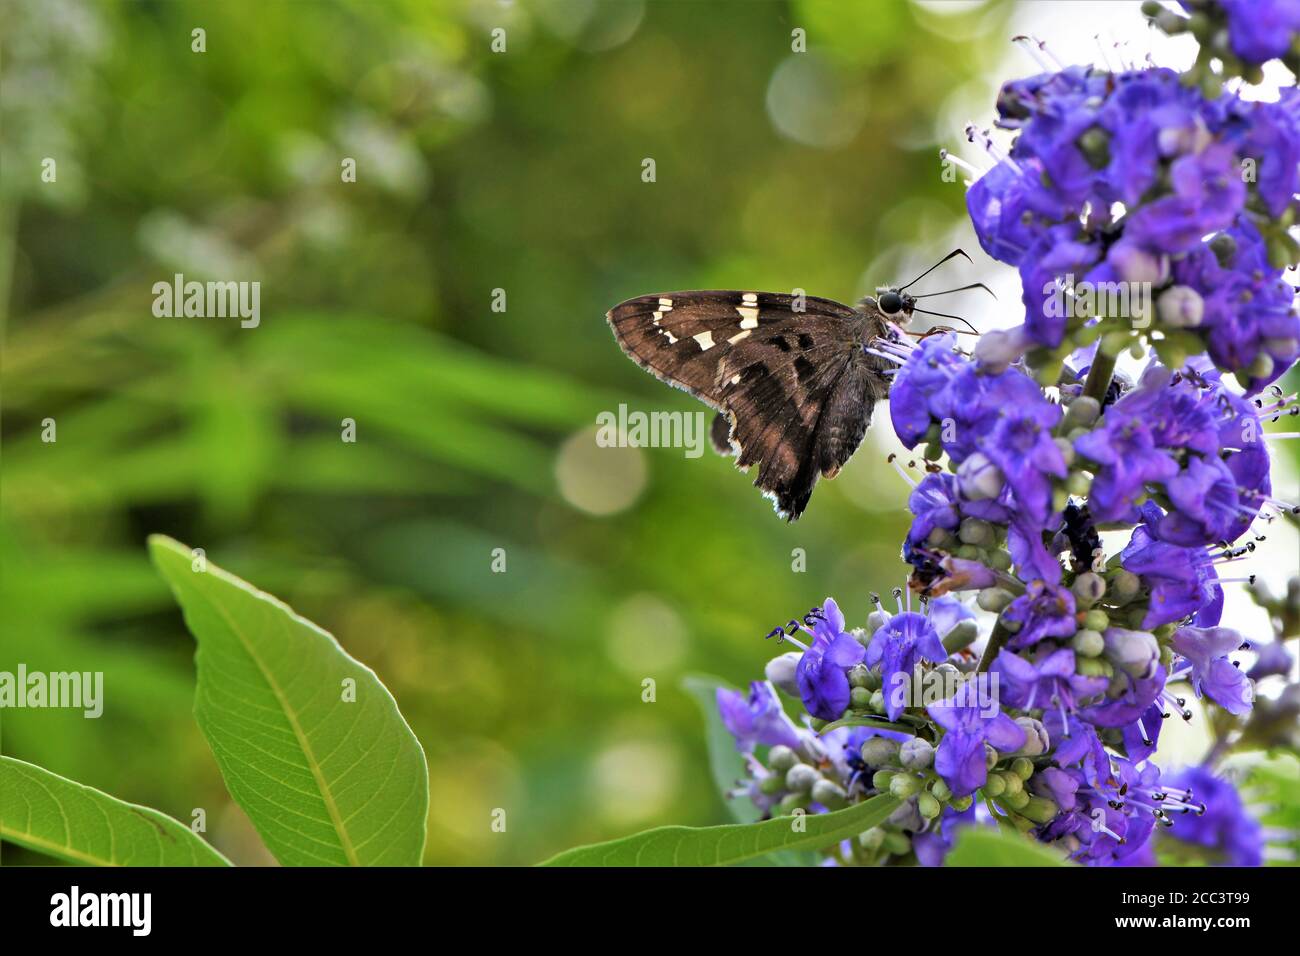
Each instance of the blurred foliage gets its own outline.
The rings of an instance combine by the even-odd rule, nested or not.
[[[711,781],[699,712],[680,678],[696,670],[746,682],[772,651],[759,635],[832,592],[861,617],[867,590],[901,584],[905,487],[869,444],[796,525],[784,525],[728,461],[670,450],[595,449],[590,430],[600,409],[697,409],[621,356],[604,322],[605,309],[636,293],[696,287],[793,289],[852,300],[911,263],[906,248],[938,243],[962,218],[962,191],[938,176],[936,115],[953,90],[987,74],[1007,35],[1003,7],[885,2],[661,2],[630,0],[235,0],[216,3],[5,0],[0,268],[4,395],[0,669],[105,671],[106,713],[95,722],[68,711],[6,711],[4,752],[182,820],[206,807],[211,841],[238,864],[270,862],[229,798],[192,718],[193,645],[143,549],[148,533],[171,534],[272,591],[327,628],[388,684],[428,754],[432,781],[428,863],[521,863],[656,823],[711,824],[727,819]],[[151,286],[178,271],[189,279],[260,280],[262,325],[242,330],[235,319],[155,318]],[[343,157],[357,160],[358,182],[339,181]],[[489,50],[492,28],[506,28],[507,52]],[[642,158],[656,158],[657,183],[641,182]],[[806,29],[808,53],[790,52],[794,28]],[[794,547],[807,550],[807,573],[791,573]],[[340,441],[342,419],[357,421],[356,444]],[[509,814],[505,835],[489,828],[496,807]],[[506,549],[507,573],[489,570],[495,548]],[[657,702],[642,702],[644,678],[657,680]],[[44,158],[57,160],[57,181],[41,181]],[[206,30],[206,53],[191,52],[194,28]],[[508,292],[506,313],[490,310],[496,288]],[[43,420],[56,421],[57,442],[42,442]],[[8,862],[40,862],[8,847]]]

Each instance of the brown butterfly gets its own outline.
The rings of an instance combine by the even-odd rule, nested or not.
[[[773,500],[778,514],[792,522],[804,512],[818,477],[833,478],[860,445],[877,402],[888,396],[892,362],[869,347],[874,340],[899,338],[914,313],[960,318],[916,308],[917,297],[904,290],[956,255],[970,259],[959,248],[903,287],[885,287],[851,307],[829,299],[779,293],[728,291],[670,292],[629,298],[606,314],[620,348],[635,362],[662,380],[693,395],[717,411],[710,432],[712,443],[721,455],[735,455],[739,470],[759,466],[754,484]]]

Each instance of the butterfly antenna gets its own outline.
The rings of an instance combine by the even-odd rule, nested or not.
[[[925,298],[965,291],[978,288],[987,292],[996,300],[997,298],[991,289],[982,283],[977,282],[958,288],[920,295],[916,295],[911,297],[918,300]]]
[[[900,292],[905,290],[931,273],[941,265],[954,258],[960,256],[967,259],[967,261],[972,261],[970,258],[962,249],[958,248],[951,252],[909,283],[896,290]]]
[[[967,326],[973,334],[979,335],[980,333],[963,317],[951,314],[928,311],[920,309],[914,309],[913,313],[952,319],[961,322]]]

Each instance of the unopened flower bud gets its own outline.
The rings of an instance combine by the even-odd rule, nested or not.
[[[1014,792],[1007,792],[1000,798],[1000,802],[1006,806],[1018,811],[1028,805],[1031,796],[1022,789]]]
[[[798,697],[800,692],[796,680],[796,668],[802,655],[798,652],[787,652],[776,657],[769,661],[765,667],[765,675],[772,684],[782,691],[793,697]]]
[[[877,850],[883,845],[886,835],[886,831],[879,827],[872,827],[871,829],[864,831],[858,835],[858,841],[859,845],[868,850]]]
[[[805,795],[797,793],[790,793],[785,796],[778,805],[778,815],[783,816],[787,816],[791,815],[798,809],[804,808],[807,798]]]
[[[998,498],[1005,486],[1005,478],[999,469],[983,453],[975,452],[962,461],[957,470],[958,484],[962,494],[969,500],[976,501]]]
[[[870,613],[867,619],[866,630],[869,634],[874,635],[875,631],[885,624],[890,619],[890,615],[883,610],[879,609]]]
[[[1105,656],[1112,664],[1135,678],[1148,678],[1153,674],[1159,661],[1160,647],[1152,633],[1113,627],[1104,632]]]
[[[871,737],[861,745],[861,757],[868,766],[880,766],[896,764],[900,748],[898,741],[883,737]]]
[[[811,790],[811,797],[814,802],[822,804],[831,810],[839,809],[846,804],[846,793],[838,784],[823,778],[814,783]]]
[[[772,773],[762,778],[759,782],[758,787],[761,792],[772,797],[785,790],[784,778],[783,774],[777,773]]]
[[[926,819],[932,819],[938,817],[942,809],[941,805],[937,799],[928,793],[923,792],[917,796],[917,809],[921,816]]]
[[[998,751],[985,741],[984,747],[985,749],[985,757],[986,769],[991,770],[1000,761],[1001,757]]]
[[[1041,825],[1051,822],[1056,816],[1058,812],[1058,808],[1054,802],[1047,798],[1040,796],[1031,796],[1025,806],[1017,811],[1023,816]]]
[[[1047,751],[1050,745],[1050,739],[1045,727],[1039,720],[1028,717],[1017,717],[1014,722],[1026,733],[1025,743],[1018,752],[1029,757],[1037,756]]]
[[[974,799],[973,795],[966,795],[959,797],[953,797],[950,802],[950,806],[957,812],[964,812],[969,809]]]
[[[786,774],[786,786],[792,791],[802,794],[806,794],[810,792],[813,786],[821,777],[817,771],[808,765],[800,763],[791,767]]]
[[[1064,420],[1064,430],[1066,434],[1077,428],[1090,426],[1099,418],[1101,411],[1100,401],[1091,396],[1080,395],[1071,401],[1066,410]]]
[[[977,596],[977,604],[982,609],[994,613],[999,613],[1009,605],[1014,599],[1014,595],[1005,589],[996,587],[982,589]]]
[[[1178,285],[1165,290],[1158,298],[1156,304],[1157,314],[1162,324],[1175,328],[1192,328],[1200,325],[1204,314],[1204,303],[1200,294],[1194,288]]]
[[[1103,632],[1109,627],[1110,623],[1109,617],[1105,611],[1095,608],[1086,612],[1083,623],[1083,628],[1096,631]]]
[[[967,517],[961,521],[958,533],[959,538],[964,544],[979,546],[985,546],[994,542],[994,531],[992,526],[989,522],[979,518]]]
[[[800,762],[796,753],[789,746],[778,744],[770,748],[768,755],[768,764],[773,771],[784,774]]]
[[[902,765],[907,769],[920,771],[929,768],[933,762],[934,754],[934,749],[932,744],[920,737],[913,737],[904,742],[901,746],[899,755]]]
[[[872,784],[874,788],[880,791],[891,790],[891,782],[896,775],[896,771],[884,770],[878,770],[873,775],[872,780]]]
[[[943,646],[950,654],[969,646],[979,635],[979,630],[977,622],[971,619],[963,619],[941,636]]]
[[[884,847],[891,855],[902,856],[911,851],[911,842],[907,835],[900,831],[891,830],[886,832],[884,843]]]
[[[995,798],[999,797],[1006,791],[1006,784],[1002,777],[998,775],[989,775],[983,787],[984,792],[989,796]]]
[[[1026,336],[1020,328],[1009,330],[990,330],[981,335],[975,348],[973,354],[981,369],[993,374],[999,374],[1011,364],[1019,360],[1026,350],[1028,343]]]
[[[1106,588],[1105,581],[1099,574],[1089,571],[1078,575],[1070,588],[1076,599],[1076,606],[1082,609],[1089,608],[1104,596]]]
[[[852,688],[859,689],[866,687],[868,683],[870,674],[869,668],[864,664],[860,662],[851,667],[847,673],[848,682]]]
[[[1003,779],[1005,785],[1004,790],[1005,795],[1012,795],[1021,792],[1024,788],[1024,780],[1014,772],[1005,771],[997,775]]]
[[[856,711],[864,711],[869,709],[873,692],[862,686],[856,686],[851,688],[849,708]]]
[[[872,692],[869,704],[869,709],[876,713],[885,713],[885,699],[882,690],[876,690]]]
[[[930,791],[936,799],[942,802],[946,802],[952,799],[952,795],[951,790],[947,783],[941,779],[936,779],[930,786]]]
[[[921,781],[916,777],[907,773],[900,773],[894,775],[890,781],[889,789],[891,794],[901,799],[915,795],[921,788]]]
[[[1138,576],[1128,571],[1121,569],[1111,574],[1108,592],[1113,602],[1121,606],[1135,599],[1140,593],[1142,588],[1141,581]]]
[[[1071,641],[1071,645],[1077,654],[1089,658],[1096,657],[1102,654],[1105,648],[1105,642],[1102,634],[1094,630],[1084,629],[1076,632]]]

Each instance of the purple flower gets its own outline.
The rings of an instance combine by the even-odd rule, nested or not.
[[[998,416],[986,439],[980,442],[981,451],[1000,469],[1014,493],[1018,508],[1039,521],[1045,521],[1052,510],[1052,477],[1064,478],[1069,472],[1061,451],[1053,439],[1052,431],[1063,416],[1060,406],[1046,401],[1035,387],[1033,401],[1006,406]]]
[[[1121,567],[1138,576],[1149,593],[1148,609],[1142,623],[1143,628],[1153,629],[1163,624],[1181,620],[1209,609],[1222,606],[1222,590],[1217,583],[1217,575],[1205,547],[1183,547],[1158,540],[1151,529],[1163,519],[1164,513],[1154,503],[1148,502],[1141,509],[1144,524],[1135,529],[1129,542],[1120,554]],[[1216,615],[1214,620],[1199,618],[1197,623],[1205,625],[1218,623]]]
[[[1285,56],[1290,49],[1300,28],[1300,4],[1295,0],[1219,0],[1219,6],[1227,13],[1229,42],[1234,53],[1245,63],[1260,64],[1272,59]]]
[[[844,631],[844,617],[833,599],[828,598],[822,607],[823,617],[816,621],[811,631],[813,639],[801,658],[796,669],[796,680],[805,709],[813,716],[825,720],[835,720],[841,717],[849,703],[851,690],[847,676],[847,670],[864,659],[865,649],[853,636]]]
[[[1004,621],[1021,624],[1009,642],[1009,646],[1015,648],[1028,647],[1047,637],[1071,637],[1077,630],[1075,599],[1069,589],[1042,581],[1034,581],[1029,584],[1024,594],[1012,601],[1003,612]]]
[[[947,659],[947,653],[933,624],[922,614],[906,612],[893,616],[873,634],[864,659],[869,666],[881,666],[882,688],[888,717],[894,721],[905,708],[907,687],[919,662],[924,659],[937,663]]]
[[[1235,787],[1205,767],[1198,766],[1183,769],[1166,777],[1161,789],[1185,805],[1197,805],[1192,808],[1168,814],[1174,825],[1162,833],[1162,838],[1169,837],[1211,850],[1215,861],[1234,866],[1260,866],[1263,862],[1264,839],[1261,825],[1247,811]]]
[[[919,343],[894,377],[890,390],[890,415],[895,432],[905,447],[912,448],[923,439],[933,421],[948,417],[948,392],[952,379],[965,362],[955,354],[956,336],[945,334],[928,337]]]
[[[1095,728],[1072,713],[1050,709],[1044,712],[1042,721],[1051,742],[1054,760],[1062,767],[1080,769],[1086,782],[1095,786],[1108,780],[1111,776],[1111,765],[1104,746]]]
[[[794,748],[800,745],[798,729],[786,714],[772,685],[766,681],[753,681],[747,696],[737,691],[720,688],[716,690],[716,702],[724,725],[735,739],[737,749],[743,752],[751,752],[756,744],[771,746],[780,744]]]
[[[1175,666],[1174,680],[1188,675],[1197,696],[1206,695],[1234,716],[1250,712],[1254,697],[1253,686],[1249,678],[1230,661],[1227,655],[1242,646],[1244,640],[1238,632],[1229,628],[1184,626],[1176,631],[1173,638],[1173,648],[1182,656],[1183,662]]]
[[[1100,465],[1089,494],[1089,507],[1094,520],[1101,522],[1132,520],[1134,516],[1134,501],[1145,494],[1147,483],[1165,481],[1178,473],[1178,463],[1166,450],[1157,445],[1147,393],[1138,388],[1123,396],[1106,411],[1100,427],[1076,440],[1075,450]]]
[[[1165,483],[1165,489],[1173,508],[1156,526],[1156,534],[1163,539],[1186,547],[1229,539],[1232,529],[1238,522],[1240,507],[1236,477],[1224,462],[1217,458],[1206,460],[1192,455],[1184,469]]]
[[[1148,709],[1164,692],[1166,681],[1166,670],[1159,666],[1151,677],[1133,677],[1121,671],[1117,673],[1115,679],[1119,685],[1119,693],[1112,697],[1110,691],[1106,700],[1081,711],[1080,716],[1085,720],[1099,727],[1121,728],[1130,725],[1135,721],[1141,719]]]
[[[1247,190],[1243,182],[1235,150],[1225,144],[1213,144],[1196,154],[1181,156],[1172,162],[1168,172],[1173,192],[1140,206],[1126,218],[1125,239],[1155,251],[1170,254],[1185,252],[1199,244],[1204,235],[1230,227],[1244,206]]]
[[[1025,744],[1026,732],[1008,716],[1000,711],[997,704],[978,692],[975,684],[965,683],[950,700],[931,704],[926,708],[930,718],[945,731],[935,756],[935,769],[956,796],[964,796],[983,786],[987,778],[985,741],[999,751],[1015,751]]]
[[[1257,660],[1246,675],[1252,680],[1257,681],[1270,676],[1288,676],[1295,664],[1294,658],[1286,649],[1284,641],[1278,639],[1257,648]]]
[[[1075,672],[1075,652],[1067,647],[1039,654],[1032,660],[1007,650],[1001,651],[991,668],[1003,683],[1001,698],[1004,703],[1026,711],[1037,708],[1048,710],[1053,708],[1074,711],[1078,700],[1092,698],[1105,692],[1109,681],[1102,677],[1089,677]]]

